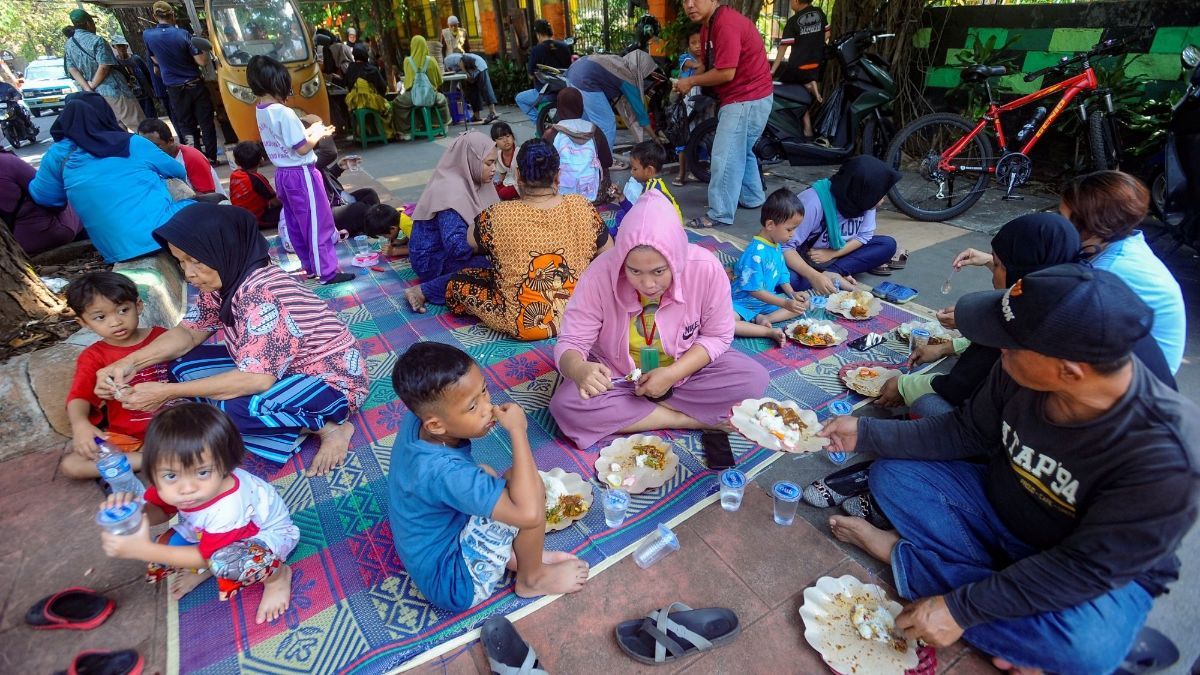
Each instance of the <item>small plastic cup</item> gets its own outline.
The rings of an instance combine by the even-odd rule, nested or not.
[[[134,500],[121,505],[100,509],[95,518],[96,523],[111,534],[123,536],[135,533],[139,528],[142,522],[143,502],[139,500]]]
[[[801,494],[800,488],[794,483],[787,481],[780,481],[775,484],[772,491],[774,499],[774,519],[777,524],[784,526],[789,526],[793,523]]]
[[[629,493],[623,490],[612,488],[604,490],[603,497],[604,514],[606,525],[611,528],[615,528],[622,525],[631,501]]]
[[[358,235],[353,238],[353,246],[356,253],[362,256],[367,256],[371,251],[370,243],[366,235]]]
[[[727,511],[732,512],[739,510],[742,501],[747,480],[746,476],[742,471],[735,469],[727,469],[720,474],[720,499],[722,508]]]
[[[836,416],[846,416],[852,414],[853,408],[851,404],[843,400],[837,400],[829,404],[829,411]],[[843,452],[825,452],[827,460],[836,465],[844,464],[847,460],[850,454]]]
[[[911,331],[909,340],[910,348],[910,352],[915,351],[919,348],[928,345],[931,335],[929,331],[923,328],[915,328]]]
[[[633,554],[634,562],[642,569],[648,568],[671,553],[679,549],[679,543],[675,534],[664,524],[660,523],[653,532],[643,540]]]
[[[809,308],[805,313],[804,317],[813,320],[828,320],[829,316],[826,309],[828,302],[827,297],[819,295],[811,295],[810,300]]]

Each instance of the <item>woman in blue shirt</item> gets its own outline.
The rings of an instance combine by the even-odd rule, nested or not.
[[[126,131],[101,95],[88,91],[68,96],[62,113],[52,126],[50,133],[55,142],[44,155],[36,175],[29,185],[30,197],[40,205],[54,207],[72,205],[96,248],[108,263],[123,261],[162,250],[150,233],[192,201],[173,201],[164,179],[173,178],[187,181],[183,166],[146,139]]]

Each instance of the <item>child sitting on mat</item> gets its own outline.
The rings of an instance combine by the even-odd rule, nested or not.
[[[252,584],[263,582],[263,593],[256,612],[256,624],[278,619],[289,606],[292,574],[285,560],[298,543],[299,530],[293,523],[287,506],[273,486],[238,467],[245,453],[242,437],[224,412],[208,404],[186,403],[166,409],[155,416],[147,432],[143,466],[153,485],[145,492],[145,518],[138,532],[123,536],[102,532],[103,551],[111,557],[141,560],[150,563],[149,581],[158,581],[172,573],[171,594],[177,600],[207,579],[209,570],[217,579],[220,599],[225,600]],[[152,542],[148,527],[166,522],[178,514],[178,523]],[[127,492],[112,495],[104,506],[117,506],[136,498]]]
[[[808,308],[808,295],[792,289],[781,245],[789,241],[803,217],[804,209],[798,197],[788,189],[782,188],[769,195],[760,212],[761,231],[749,244],[735,265],[734,278],[731,283],[733,305],[739,319],[735,325],[735,335],[745,337],[765,337],[777,340],[782,347],[785,341],[784,332],[772,324],[798,317]],[[782,290],[782,295],[776,292],[777,288]]]
[[[454,347],[436,342],[418,342],[399,357],[392,375],[393,388],[409,410],[402,423],[393,448],[388,483],[390,523],[398,556],[422,594],[435,605],[459,613],[488,599],[503,581],[507,568],[516,570],[516,595],[526,597],[577,592],[588,579],[588,564],[571,554],[545,550],[545,489],[532,456],[524,411],[515,403],[493,405],[481,370],[469,355]],[[490,467],[473,462],[470,439],[482,438],[499,424],[511,438],[512,467],[501,476]]]

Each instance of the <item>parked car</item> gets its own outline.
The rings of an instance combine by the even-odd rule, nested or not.
[[[79,91],[79,87],[65,72],[63,58],[54,56],[42,56],[27,65],[22,90],[25,103],[35,116],[41,116],[44,111],[61,111],[63,107],[63,100],[67,95]]]

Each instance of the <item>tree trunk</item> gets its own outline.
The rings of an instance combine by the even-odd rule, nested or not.
[[[40,280],[23,251],[12,236],[8,227],[0,221],[0,333],[6,333],[27,322],[39,320],[56,315],[62,311],[64,303]]]
[[[731,0],[727,3],[742,15],[755,21],[760,14],[763,7],[763,0]]]

